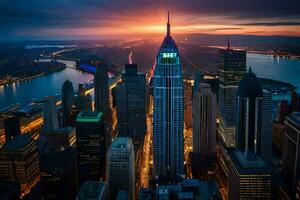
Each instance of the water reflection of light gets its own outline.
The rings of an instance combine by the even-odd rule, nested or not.
[[[12,86],[12,90],[14,95],[15,95],[17,91],[16,88],[16,83],[13,83]]]

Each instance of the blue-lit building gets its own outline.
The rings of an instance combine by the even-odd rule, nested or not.
[[[154,131],[154,175],[157,177],[161,176],[172,179],[177,177],[175,176],[184,172],[183,149],[183,94],[184,96],[183,87],[182,71],[179,52],[177,46],[170,33],[170,28],[169,17],[168,15],[167,33],[158,52],[153,79],[153,87],[154,109],[153,119],[154,121],[153,127]]]

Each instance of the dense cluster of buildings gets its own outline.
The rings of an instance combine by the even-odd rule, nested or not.
[[[115,199],[119,200],[134,199],[160,200],[167,199],[231,199],[300,199],[300,99],[294,91],[290,103],[285,100],[280,101],[277,118],[273,119],[272,94],[263,89],[254,72],[246,67],[246,52],[229,48],[220,51],[219,87],[218,94],[213,92],[211,85],[206,82],[200,70],[195,72],[191,93],[185,93],[180,53],[170,31],[170,24],[168,15],[167,32],[156,57],[156,65],[148,87],[145,74],[138,72],[137,64],[126,64],[120,79],[111,90],[108,74],[109,66],[99,59],[91,62],[96,68],[94,72],[94,102],[85,85],[79,84],[77,93],[75,93],[71,82],[67,81],[62,85],[61,100],[52,95],[43,100],[42,124],[38,130],[39,134],[24,134],[19,118],[13,115],[7,116],[4,121],[5,135],[5,143],[0,149],[0,199],[57,199],[98,200]],[[184,99],[190,99],[192,108],[192,152],[186,156],[184,139],[185,135],[184,113],[185,106]],[[208,167],[205,176],[201,177],[194,173],[198,169],[195,160],[199,162],[200,168],[212,162],[213,167]],[[153,104],[153,135],[151,131],[151,145],[144,141],[149,130],[148,122],[152,117]],[[138,180],[144,177],[144,173],[150,177],[149,187],[145,188]],[[150,159],[143,156],[149,155],[146,145],[151,147]],[[187,175],[191,164],[194,171]],[[151,159],[146,167],[142,163]],[[153,98],[147,98],[150,93]],[[192,98],[185,98],[187,94]]]

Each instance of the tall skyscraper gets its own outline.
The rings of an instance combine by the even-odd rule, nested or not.
[[[63,126],[67,125],[66,124],[66,121],[69,117],[71,113],[73,104],[74,102],[74,95],[73,86],[71,81],[67,80],[68,81],[65,81],[62,87],[62,103],[61,107],[62,111],[62,116]]]
[[[169,16],[168,14],[167,33],[159,50],[156,60],[156,64],[153,79],[153,87],[154,109],[153,119],[154,121],[153,127],[154,133],[153,141],[154,163],[154,176],[162,176],[173,179],[179,174],[184,173],[183,152],[183,116],[184,110],[183,105],[183,84],[182,71],[179,52],[176,44],[171,35],[170,30]]]
[[[272,93],[265,90],[263,90],[262,105],[262,109],[261,128],[261,132],[262,134],[260,136],[261,143],[261,147],[259,149],[259,155],[265,160],[270,160],[272,157]]]
[[[200,83],[196,88],[198,89],[194,91],[192,104],[193,110],[193,153],[204,155],[212,155],[215,153],[216,143],[216,112],[217,106],[216,99],[216,95],[212,93],[210,85],[205,83]]]
[[[200,70],[196,70],[194,76],[194,81],[192,95],[193,97],[194,92],[198,91],[200,83],[202,83],[204,78],[202,72]]]
[[[140,143],[143,139],[146,129],[146,85],[145,74],[137,72],[137,64],[125,64],[125,72],[122,77],[123,82],[118,84],[116,93],[117,97],[116,101],[117,105],[118,127],[119,135],[130,136],[135,143]]]
[[[59,128],[58,114],[57,111],[56,102],[56,98],[53,96],[49,96],[44,99],[43,112],[43,129],[46,130],[55,130]]]
[[[272,172],[270,167],[264,161],[261,156],[265,156],[271,152],[272,145],[270,145],[270,133],[269,129],[272,125],[266,120],[269,120],[271,109],[271,97],[269,93],[264,94],[261,86],[255,74],[251,71],[251,67],[248,73],[245,74],[239,85],[237,95],[237,108],[236,131],[236,150],[232,151],[229,151],[230,163],[228,167],[228,195],[229,199],[271,199]],[[267,119],[262,119],[263,116]]]
[[[290,115],[291,116],[286,117],[285,126],[286,127],[285,132],[283,138],[283,172],[286,183],[289,190],[288,192],[290,193],[291,197],[294,197],[296,189],[297,182],[300,180],[300,114],[299,112],[295,112]]]
[[[220,136],[226,147],[230,148],[235,147],[235,130],[236,108],[236,95],[239,83],[243,77],[246,71],[246,51],[241,51],[230,49],[230,46],[228,44],[228,49],[221,50],[220,55],[219,86],[219,93],[218,98],[219,112],[220,112],[218,116],[220,123],[218,130]]]
[[[249,71],[241,81],[238,89],[237,96],[237,113],[236,136],[236,147],[239,151],[243,151],[247,153],[249,150],[256,155],[258,155],[265,159],[270,159],[272,154],[272,95],[270,92],[264,91],[256,76],[251,70],[250,67]]]
[[[38,154],[35,142],[31,139],[30,135],[25,134],[17,136],[12,140],[8,141],[0,150],[0,181],[17,182],[20,187],[21,196],[29,194],[33,189],[40,181],[40,176]]]
[[[135,199],[135,184],[134,149],[132,141],[129,137],[125,137],[119,136],[113,142],[108,152],[107,157],[107,176],[109,192],[109,199],[115,199],[119,190],[125,190],[128,194],[130,199]]]
[[[256,75],[252,72],[250,67],[249,71],[241,81],[238,88],[237,97],[237,109],[236,132],[236,149],[248,153],[249,149],[253,154],[260,154],[261,144],[261,135],[264,134],[261,130],[262,126],[262,99],[263,95],[262,88],[260,84],[257,79]]]
[[[94,78],[95,86],[95,109],[98,111],[103,113],[104,114],[104,118],[106,121],[110,121],[110,119],[109,119],[111,114],[110,107],[109,83],[108,70],[108,66],[105,64],[99,64],[96,66],[96,70]]]
[[[87,180],[98,181],[102,178],[103,180],[105,173],[105,157],[106,153],[105,134],[103,118],[103,114],[100,112],[93,112],[83,112],[79,113],[76,119],[76,129],[77,151],[77,168],[78,182],[78,186],[81,187],[82,183]]]
[[[19,118],[18,118],[14,116],[8,116],[4,121],[5,138],[5,140],[6,142],[21,134],[20,126],[20,122]]]

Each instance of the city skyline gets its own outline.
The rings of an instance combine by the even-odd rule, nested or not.
[[[17,3],[5,0],[0,2],[0,19],[2,40],[59,39],[106,39],[120,37],[144,37],[163,36],[164,32],[164,25],[161,19],[165,18],[168,8],[175,16],[172,20],[174,34],[205,34],[238,35],[283,36],[300,36],[300,14],[299,10],[300,4],[298,0],[287,0],[289,1],[273,0],[252,1],[246,0],[233,0],[229,2],[223,1],[212,1],[208,2],[203,0],[199,1],[193,0],[187,2],[182,0],[174,2],[161,1],[157,0],[153,1],[131,1],[127,0],[123,1],[99,1],[91,0],[82,2],[77,0],[75,1],[63,1],[57,0],[51,1],[39,1],[33,0]]]
[[[293,0],[281,4],[279,0],[273,0],[272,7],[260,7],[271,0],[229,1],[217,0],[210,2],[192,0],[188,2],[177,1],[172,4],[156,0],[150,1],[122,1],[91,0],[81,3],[77,0],[49,1],[28,0],[30,4],[16,4],[17,14],[13,18],[24,18],[24,23],[20,27],[11,20],[11,26],[17,28],[27,27],[28,32],[19,31],[22,36],[40,40],[40,30],[46,27],[59,28],[59,32],[48,31],[44,37],[50,40],[56,33],[68,40],[44,42],[29,41],[16,43],[10,41],[17,36],[12,31],[0,51],[0,200],[16,199],[37,200],[48,199],[83,200],[87,199],[110,200],[208,199],[223,200],[260,199],[297,199],[300,195],[300,166],[298,162],[300,153],[300,45],[291,41],[275,40],[269,37],[253,38],[252,46],[244,36],[239,38],[245,46],[236,47],[238,41],[228,32],[242,30],[238,28],[212,28],[213,31],[228,31],[220,39],[212,38],[213,45],[192,37],[179,38],[172,33],[180,34],[178,27],[182,19],[184,34],[199,30],[197,18],[201,17],[204,23],[210,23],[212,16],[223,19],[217,23],[226,24],[227,19],[241,26],[259,26],[267,34],[265,27],[275,28],[278,34],[280,27],[297,27],[297,10],[285,6],[297,6]],[[72,37],[67,30],[63,36],[60,31],[82,25],[79,29],[89,34],[90,20],[99,21],[99,25],[106,25],[108,32],[101,32],[113,37],[117,34],[118,40],[67,41]],[[159,19],[165,22],[160,47],[152,38],[160,35],[160,28],[150,28],[154,33],[146,39],[123,39],[123,34],[132,33],[136,38],[140,33],[139,28],[148,34],[148,11],[152,13],[151,23]],[[23,9],[33,11],[25,16],[37,30],[33,31],[22,15]],[[126,33],[121,31],[125,19],[130,19],[136,25],[126,24]],[[72,9],[59,10],[55,7],[72,4]],[[93,16],[93,11],[99,11],[99,4],[105,11]],[[6,0],[0,6],[6,5],[8,10],[13,11]],[[0,12],[7,20],[10,14]],[[261,22],[267,15],[270,22]],[[289,23],[276,21],[285,18]],[[111,20],[114,11],[119,13]],[[80,16],[73,25],[71,21]],[[77,34],[76,30],[71,30],[73,34]],[[187,28],[194,23],[192,29]],[[53,13],[57,19],[53,20]]]

